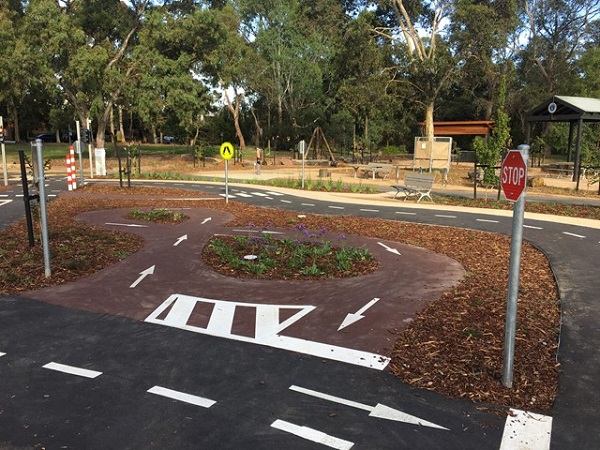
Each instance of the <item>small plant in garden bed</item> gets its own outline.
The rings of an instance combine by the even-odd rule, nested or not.
[[[179,223],[184,221],[188,219],[189,217],[182,213],[168,210],[163,208],[158,209],[154,209],[146,212],[136,209],[132,210],[128,213],[127,218],[131,219],[148,221],[160,223]]]
[[[318,279],[357,276],[370,273],[377,269],[378,263],[368,250],[348,245],[334,246],[331,241],[321,239],[325,230],[313,234],[301,224],[294,227],[301,232],[302,239],[276,238],[262,230],[256,236],[215,236],[205,246],[203,253],[203,260],[217,272],[232,276],[266,279]]]

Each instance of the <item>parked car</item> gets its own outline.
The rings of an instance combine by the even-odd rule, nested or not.
[[[175,137],[173,136],[163,136],[163,143],[166,144],[170,144],[175,143]]]
[[[43,142],[53,143],[57,142],[56,135],[57,134],[51,133],[44,133],[37,135],[35,138],[35,140],[39,139]]]

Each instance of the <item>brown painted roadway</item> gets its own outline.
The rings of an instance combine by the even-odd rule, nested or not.
[[[25,297],[72,308],[145,320],[169,299],[173,300],[208,299],[189,306],[179,304],[186,312],[183,317],[174,312],[168,320],[167,315],[175,306],[169,304],[155,322],[224,337],[229,337],[269,345],[269,339],[260,339],[263,334],[280,335],[389,357],[396,332],[403,329],[419,311],[462,279],[465,270],[456,261],[430,251],[394,242],[369,239],[357,236],[347,236],[344,242],[359,247],[365,247],[381,262],[378,270],[368,275],[343,279],[315,281],[267,280],[241,279],[221,275],[206,267],[201,257],[202,248],[214,234],[246,234],[258,231],[251,228],[231,228],[222,226],[232,218],[226,213],[208,209],[185,209],[190,219],[178,225],[136,221],[124,218],[128,209],[90,212],[80,215],[78,219],[101,227],[132,232],[145,238],[145,248],[125,260],[90,277],[73,283],[24,293]],[[229,331],[205,332],[212,315],[217,323],[216,310],[237,303],[230,317],[222,314],[225,323],[229,319]],[[261,305],[278,305],[278,310],[265,309],[266,315],[275,315],[281,329],[258,330],[261,325],[269,325],[268,321],[257,319]],[[348,314],[358,312],[364,317],[338,331]],[[324,239],[337,241],[338,235],[325,235]],[[268,230],[287,233],[291,230]],[[153,266],[153,273],[144,273]]]

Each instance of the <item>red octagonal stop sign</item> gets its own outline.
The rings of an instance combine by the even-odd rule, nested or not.
[[[524,191],[526,186],[527,178],[527,166],[520,151],[516,150],[510,150],[502,163],[500,176],[501,180],[501,186],[507,199],[513,201],[517,201]]]

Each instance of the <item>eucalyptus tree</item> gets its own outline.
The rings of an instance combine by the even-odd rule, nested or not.
[[[529,99],[528,107],[535,105],[543,98],[555,94],[578,94],[572,90],[577,84],[576,61],[581,57],[586,45],[591,39],[589,24],[598,18],[600,11],[600,0],[522,0],[523,31],[520,41],[520,76],[530,94],[525,97]]]
[[[339,3],[331,0],[306,0],[302,1],[290,0],[235,0],[235,4],[243,20],[243,31],[246,36],[247,41],[251,42],[263,64],[258,70],[252,80],[252,87],[255,92],[267,98],[267,103],[275,108],[278,133],[283,138],[284,120],[288,120],[291,125],[290,139],[295,140],[310,126],[322,120],[330,100],[331,76],[331,58],[338,46],[337,42],[339,30],[346,17]]]
[[[166,124],[176,122],[178,127],[183,130],[192,146],[197,138],[205,116],[209,110],[213,99],[200,73],[202,63],[208,53],[221,41],[217,29],[221,24],[211,9],[191,6],[186,4],[177,7],[170,5],[154,8],[146,15],[144,26],[139,33],[139,42],[131,53],[132,64],[136,67],[132,82],[124,91],[120,101],[130,105],[142,120],[153,136],[162,135]]]
[[[518,19],[517,0],[496,0],[492,1],[472,0],[458,0],[451,18],[450,37],[456,53],[463,56],[465,62],[461,68],[460,89],[466,97],[465,104],[471,104],[470,118],[491,119],[498,104],[507,102],[505,98],[499,98],[501,80],[506,84],[510,85],[514,75],[513,62],[514,52],[511,48],[512,41],[519,24]]]
[[[351,112],[354,122],[353,147],[358,147],[356,129],[362,132],[362,144],[360,149],[369,148],[372,141],[379,142],[373,137],[372,129],[384,129],[383,124],[374,124],[372,119],[383,117],[382,110],[389,110],[394,101],[391,96],[395,71],[392,66],[390,43],[376,36],[372,31],[376,17],[372,12],[363,11],[355,19],[348,23],[342,32],[342,44],[339,51],[335,56],[336,78],[339,85],[336,96],[340,108]]]
[[[391,40],[398,49],[398,79],[408,83],[412,92],[411,99],[423,108],[425,115],[425,134],[430,141],[434,138],[433,120],[436,100],[455,80],[460,66],[462,55],[452,52],[448,42],[449,22],[457,0],[377,0],[381,16],[388,20],[386,25],[375,28],[375,32]]]
[[[104,134],[113,104],[118,97],[121,90],[135,70],[129,57],[131,49],[136,43],[136,38],[150,0],[132,0],[126,3],[118,0],[87,0],[82,2],[66,0],[30,0],[25,10],[24,29],[30,51],[36,59],[44,62],[42,77],[46,85],[56,87],[65,99],[71,103],[82,123],[90,114],[97,119],[96,147],[104,148]]]
[[[0,48],[0,85],[0,104],[4,104],[9,115],[4,117],[6,127],[7,119],[11,120],[14,126],[15,141],[20,141],[20,116],[28,94],[36,91],[36,71],[38,67],[32,55],[25,44],[23,33],[23,24],[24,12],[22,2],[17,0],[0,0]]]

